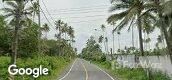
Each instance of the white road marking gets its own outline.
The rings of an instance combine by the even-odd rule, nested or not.
[[[95,65],[97,68],[103,72],[113,80],[114,80],[112,76],[111,76],[106,72],[97,66]]]
[[[86,68],[83,62],[81,62],[82,65],[85,71],[86,76],[85,80],[88,80],[88,73]]]
[[[72,69],[77,59],[73,62],[73,63],[70,69],[66,75],[59,79],[60,80],[62,80],[68,76]]]
[[[111,80],[116,80],[106,72],[97,66],[92,64],[94,66],[100,70],[100,71],[104,72],[107,76],[111,78]],[[87,61],[86,61],[87,63],[89,62]]]

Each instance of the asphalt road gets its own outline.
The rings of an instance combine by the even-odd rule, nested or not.
[[[57,80],[114,80],[111,76],[101,69],[95,65],[90,63],[87,61],[80,59],[76,59],[74,62],[67,71],[62,74],[64,75],[60,75],[62,76]]]

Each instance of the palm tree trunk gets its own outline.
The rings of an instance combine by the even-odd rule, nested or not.
[[[141,21],[139,17],[137,20],[138,24],[139,36],[139,41],[140,47],[141,55],[144,56],[143,43],[142,34],[142,30]]]
[[[11,64],[16,64],[17,57],[18,43],[18,36],[19,38],[18,33],[20,25],[19,19],[20,21],[19,17],[20,19],[20,12],[18,10],[18,15],[16,17],[16,23],[14,32],[13,41],[14,39],[12,46],[12,53],[11,60]]]
[[[109,53],[108,41],[106,42],[107,50],[108,55]]]
[[[105,40],[104,42],[104,45],[105,53],[107,53],[106,44]]]
[[[16,64],[17,55],[18,43],[18,27],[20,26],[16,25],[14,33],[14,40],[13,45],[12,49],[13,47],[12,51],[11,64]],[[18,24],[18,23],[17,22],[17,24]]]
[[[120,40],[119,37],[120,39],[119,35],[118,33],[118,46],[120,50]]]
[[[115,51],[115,47],[114,38],[114,32],[113,34],[113,48],[112,53],[113,55]]]
[[[132,47],[134,48],[135,47],[134,44],[134,30],[132,25]]]

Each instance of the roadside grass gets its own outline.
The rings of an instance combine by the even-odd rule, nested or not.
[[[17,67],[22,68],[39,68],[40,65],[44,66],[42,67],[44,68],[48,68],[49,72],[49,74],[47,75],[43,75],[39,76],[36,80],[56,80],[58,76],[67,66],[71,61],[69,58],[57,57],[44,56],[40,56],[40,57],[29,58],[25,59],[22,58],[21,60],[21,58],[17,59]],[[0,57],[0,80],[8,80],[8,75],[9,77],[8,71],[8,67],[10,63],[10,58],[8,57],[2,57],[4,56]],[[35,80],[31,74],[31,76],[25,75],[21,76],[17,75],[16,77],[15,75],[15,80]]]
[[[107,61],[103,62],[93,61],[93,63],[104,69],[110,73],[112,75],[117,77],[117,79],[122,80],[148,80],[148,77],[147,79],[145,71],[141,68],[132,68],[134,69],[128,68],[120,68],[112,70],[111,66],[111,62]],[[150,73],[152,74],[151,79],[151,80],[172,80],[172,79],[170,79],[170,77],[163,73],[159,71],[155,72]]]

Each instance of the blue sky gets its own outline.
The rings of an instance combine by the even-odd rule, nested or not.
[[[95,36],[96,40],[102,33],[100,26],[101,24],[105,24],[107,25],[107,30],[106,28],[108,39],[109,37],[109,48],[112,48],[112,26],[106,24],[106,18],[111,14],[108,11],[108,10],[111,5],[109,0],[40,0],[41,6],[41,7],[46,15],[50,21],[52,25],[49,24],[51,28],[51,30],[48,34],[48,38],[50,39],[54,39],[54,35],[56,32],[54,28],[53,21],[56,20],[61,19],[66,22],[74,28],[75,32],[75,36],[76,36],[75,40],[76,40],[75,46],[78,50],[78,52],[81,52],[82,48],[84,47],[87,40],[91,35]],[[127,28],[122,31],[121,32],[120,38],[121,48],[123,48],[126,46],[131,46],[131,32],[129,32],[128,33]],[[155,34],[150,35],[152,40],[151,45],[152,49],[153,48],[155,43],[156,43],[157,34],[159,34],[159,31],[157,30],[154,32]],[[135,33],[135,46],[138,47],[138,34],[136,26],[134,31]],[[115,35],[115,50],[119,49],[118,48],[118,38],[116,33]],[[47,8],[53,19],[53,20],[51,19],[51,18],[46,11],[46,9],[43,4],[43,2],[46,4]],[[42,13],[41,15],[42,24],[46,22],[47,22]],[[0,0],[0,7],[2,7],[2,3]],[[95,29],[98,29],[98,31],[93,30]]]

